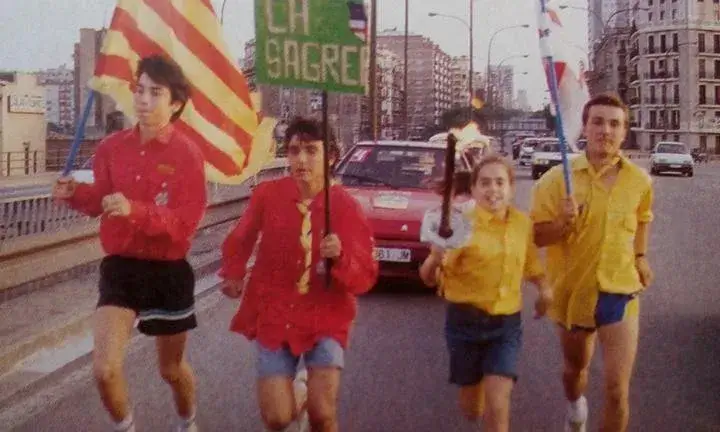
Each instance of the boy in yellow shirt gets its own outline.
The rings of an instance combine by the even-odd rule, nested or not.
[[[427,286],[439,286],[438,291],[448,302],[445,330],[450,357],[450,382],[460,386],[459,403],[464,414],[470,421],[477,421],[482,415],[486,431],[509,431],[510,396],[517,374],[517,364],[522,338],[521,315],[522,304],[521,287],[524,279],[528,279],[538,286],[540,295],[536,303],[537,317],[544,315],[552,300],[552,292],[546,284],[533,239],[532,224],[530,218],[511,206],[514,189],[514,178],[511,166],[502,157],[490,156],[480,161],[466,180],[471,185],[455,185],[456,191],[469,190],[476,205],[467,212],[473,223],[473,234],[465,247],[446,252],[436,247],[420,268],[420,275]]]
[[[583,112],[584,131],[587,139],[586,154],[573,160],[570,167],[573,190],[572,198],[565,195],[562,166],[554,167],[538,181],[534,188],[531,216],[534,220],[535,242],[539,247],[547,247],[548,278],[554,290],[554,302],[549,312],[549,317],[560,325],[560,337],[564,360],[563,384],[569,404],[566,415],[565,431],[586,431],[588,411],[584,395],[597,333],[602,348],[605,385],[605,403],[601,432],[622,432],[626,430],[629,416],[628,394],[638,341],[638,293],[652,282],[652,273],[646,258],[653,195],[651,182],[647,173],[622,155],[620,149],[628,130],[628,109],[616,96],[600,95],[587,102]]]

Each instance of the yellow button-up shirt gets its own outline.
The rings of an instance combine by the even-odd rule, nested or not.
[[[634,241],[638,223],[650,223],[653,218],[652,209],[653,193],[651,179],[645,171],[621,155],[618,161],[620,168],[614,187],[608,188],[602,181],[603,172],[597,173],[584,155],[574,159],[571,163],[573,194],[579,208],[579,215],[573,232],[563,241],[548,247],[546,256],[549,281],[554,290],[554,301],[549,314],[551,318],[568,327],[572,325],[594,327],[594,312],[599,292],[630,294],[643,290],[635,265]],[[537,223],[553,221],[559,216],[565,191],[562,166],[552,168],[534,186],[530,217]]]
[[[506,220],[501,220],[485,210],[475,207],[467,212],[467,216],[473,221],[473,233],[466,247],[448,251],[439,272],[440,293],[450,302],[470,304],[492,315],[507,315],[519,312],[522,307],[521,287],[524,278],[540,277],[544,273],[532,235],[532,222],[528,216],[515,209],[510,208]]]

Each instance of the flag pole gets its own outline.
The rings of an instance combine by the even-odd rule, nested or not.
[[[74,139],[69,152],[62,174],[63,178],[67,176],[72,172],[83,137],[87,120],[90,114],[91,107],[93,103],[95,92],[90,88],[81,120],[78,124],[75,132]]]
[[[322,111],[323,143],[324,149],[323,153],[324,157],[323,163],[324,171],[324,185],[325,233],[325,237],[331,233],[330,208],[330,178],[332,174],[330,171],[330,126],[328,120],[328,91],[322,90]],[[332,263],[331,259],[326,259],[325,267],[326,267],[325,277],[326,281],[326,288],[330,289],[331,281],[331,269]]]
[[[545,66],[548,79],[548,85],[552,102],[555,108],[556,113],[555,118],[556,134],[560,142],[560,146],[562,161],[566,195],[568,197],[572,196],[572,186],[569,166],[567,141],[564,132],[558,93],[558,84],[553,56],[547,39],[547,35],[542,35],[542,31],[547,30],[549,32],[549,26],[547,18],[547,13],[546,0],[540,0],[541,10],[541,32],[540,39],[542,55],[545,57]]]

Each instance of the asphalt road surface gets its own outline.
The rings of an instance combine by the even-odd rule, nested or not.
[[[720,273],[716,264],[720,261],[720,166],[699,166],[693,179],[669,176],[655,178],[656,214],[649,255],[658,280],[643,296],[641,307],[641,341],[632,390],[631,431],[671,432],[720,431]],[[459,432],[477,430],[462,420],[456,401],[456,389],[447,384],[447,356],[442,334],[444,306],[436,296],[408,291],[386,283],[378,290],[362,298],[343,379],[340,408],[342,432]],[[251,344],[226,330],[236,304],[214,293],[202,299],[201,327],[191,337],[189,357],[198,377],[199,403],[198,421],[203,431],[263,431],[256,408],[254,354]],[[549,322],[532,320],[533,289],[526,290],[525,331],[519,381],[513,394],[512,431],[561,431],[565,407],[560,380],[561,367],[555,328]],[[6,407],[4,415],[13,417],[17,431],[109,431],[107,417],[103,412],[86,363],[81,363],[56,377],[41,390],[13,407]],[[169,430],[175,418],[170,393],[156,371],[153,341],[142,337],[131,346],[127,368],[139,431]],[[602,359],[597,355],[593,364],[589,393],[591,430],[596,430],[602,394],[600,368]],[[518,204],[526,209],[531,182],[528,170],[519,169]]]

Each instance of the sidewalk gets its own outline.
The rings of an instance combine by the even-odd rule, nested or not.
[[[88,275],[25,294],[0,304],[0,396],[0,405],[27,387],[40,381],[54,370],[91,352],[91,318],[96,306],[98,275],[96,271]],[[196,296],[217,286],[219,279],[216,274],[220,256],[217,244],[226,233],[220,229],[209,232],[194,241],[189,261],[196,273]],[[43,353],[52,353],[40,362],[50,363],[55,366],[45,366],[39,370],[35,367],[28,369],[25,364],[29,361],[36,363]]]

